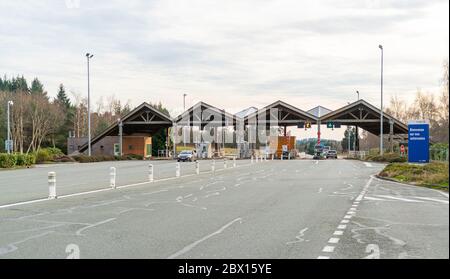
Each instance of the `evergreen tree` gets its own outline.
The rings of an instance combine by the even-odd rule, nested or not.
[[[59,87],[56,99],[56,102],[61,105],[67,109],[71,107],[70,99],[69,99],[67,95],[63,84],[60,84]]]
[[[42,83],[36,78],[32,81],[30,91],[31,94],[39,95],[43,95],[45,96],[48,94],[44,91],[44,87]]]

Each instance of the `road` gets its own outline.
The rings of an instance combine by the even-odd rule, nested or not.
[[[449,258],[449,222],[448,193],[383,181],[373,177],[384,165],[348,160],[298,160],[293,161],[270,161],[251,164],[247,161],[238,162],[240,167],[209,173],[205,162],[203,174],[121,188],[113,190],[9,207],[0,209],[0,258],[63,258],[70,257],[91,258],[319,258],[327,259],[353,258]],[[107,164],[93,164],[89,167],[78,165],[72,167],[74,173],[84,173],[74,180],[94,186],[100,170],[104,174]],[[120,162],[125,176],[135,173],[134,167],[145,169],[141,162]],[[9,182],[25,190],[35,182],[29,180],[19,183],[12,177]],[[145,179],[145,171],[142,177],[117,178],[124,184]],[[44,173],[50,169],[23,170],[23,175],[36,176],[40,172]],[[162,170],[172,173],[174,163],[160,163]],[[0,191],[6,191],[3,183]]]

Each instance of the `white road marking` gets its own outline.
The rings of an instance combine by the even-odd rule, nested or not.
[[[408,202],[416,202],[420,203],[424,201],[422,201],[414,200],[405,198],[401,198],[387,195],[374,195],[378,197],[390,199],[403,201]]]
[[[339,225],[337,228],[341,230],[345,230],[347,226],[348,225]]]
[[[317,259],[330,259],[330,257],[326,256],[321,256],[317,257]]]
[[[318,192],[318,193],[322,193],[323,189],[324,188],[320,188]]]
[[[304,233],[309,229],[307,228],[303,228],[305,229],[302,229],[296,237],[297,240],[296,241],[292,241],[285,243],[288,245],[297,243],[305,241],[306,240],[302,237],[304,237]]]
[[[0,255],[2,255],[10,253],[17,250],[19,248],[16,246],[29,240],[30,240],[42,237],[52,233],[54,233],[54,231],[49,231],[41,234],[36,235],[28,237],[22,240],[11,243],[7,245],[8,247],[9,248],[0,247]]]
[[[325,246],[322,251],[323,252],[331,253],[334,252],[335,247],[333,246]]]
[[[94,224],[89,225],[76,231],[76,235],[82,235],[82,231],[86,230],[87,229],[95,227],[100,225],[103,224],[116,220],[116,218],[111,218]]]
[[[442,203],[449,204],[449,201],[438,199],[431,198],[425,197],[414,197],[414,198],[426,200],[439,202]]]
[[[368,200],[381,201],[385,201],[387,200],[378,198],[370,197],[366,197],[368,196],[364,197],[364,199]]]
[[[345,224],[349,223],[349,220],[342,220],[341,223]]]
[[[339,236],[343,235],[343,231],[342,231],[338,230],[340,231],[336,231],[332,234],[335,235]]]
[[[364,258],[365,259],[380,259],[380,250],[378,245],[374,244],[369,244],[366,248],[365,252],[368,253],[372,253]]]
[[[364,165],[367,167],[372,167],[372,164],[367,162],[364,162]]]
[[[346,215],[345,214],[344,219],[350,219],[353,217],[350,215]]]
[[[188,252],[194,248],[199,244],[203,242],[216,235],[220,234],[226,229],[231,226],[235,223],[238,222],[242,223],[242,218],[238,218],[234,220],[225,225],[215,232],[212,233],[188,245],[182,249],[175,253],[169,256],[168,259],[173,259],[178,257]]]
[[[340,239],[338,238],[330,238],[328,242],[329,243],[333,244],[337,244],[338,243]]]
[[[316,159],[315,164],[318,165],[319,161],[317,160]]]

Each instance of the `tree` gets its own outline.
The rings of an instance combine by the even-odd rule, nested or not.
[[[341,142],[342,149],[345,151],[351,150],[353,149],[356,137],[356,129],[353,127],[348,126],[344,133],[344,137]],[[349,139],[350,141],[350,147],[349,144]]]
[[[33,95],[41,95],[46,97],[47,99],[47,92],[44,91],[44,87],[42,83],[36,78],[32,81],[30,92]]]
[[[167,137],[167,133],[165,129],[160,129],[159,131],[152,135],[152,155],[157,157],[159,149],[160,150],[167,150],[166,143],[168,141]],[[153,104],[150,101],[149,105],[167,116],[170,117],[169,111],[164,107],[163,106],[161,102]]]
[[[56,98],[56,103],[68,109],[71,107],[71,103],[70,100],[67,95],[63,84],[60,84],[58,90],[58,92]]]

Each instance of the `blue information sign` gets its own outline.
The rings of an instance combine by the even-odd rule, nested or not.
[[[429,163],[429,124],[425,123],[408,123],[408,161],[412,163]]]

